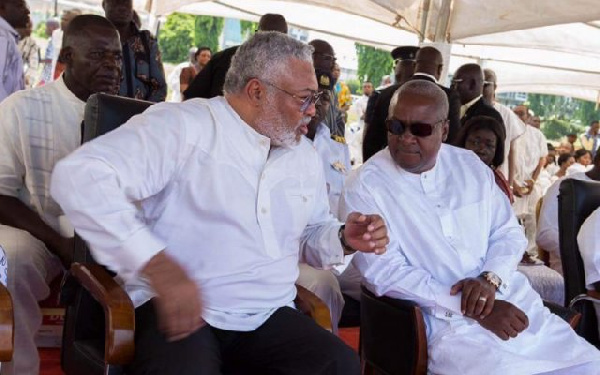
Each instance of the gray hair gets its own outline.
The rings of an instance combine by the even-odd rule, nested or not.
[[[279,32],[258,32],[246,42],[240,46],[233,58],[231,65],[226,75],[224,86],[224,93],[229,94],[240,93],[251,79],[255,78],[269,80],[275,80],[282,75],[289,69],[289,59],[293,58],[312,63],[312,57],[313,47],[312,47]]]
[[[449,105],[446,93],[434,83],[423,79],[414,79],[405,83],[393,94],[388,111],[388,118],[392,117],[400,95],[420,96],[433,99],[437,105],[437,109],[442,116],[447,117],[449,110]]]

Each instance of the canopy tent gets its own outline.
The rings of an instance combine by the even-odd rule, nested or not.
[[[388,50],[399,45],[415,45],[421,42],[452,43],[452,57],[449,66],[452,72],[458,66],[457,62],[476,61],[496,70],[501,90],[550,93],[597,101],[600,85],[600,21],[600,8],[596,0],[394,0],[144,0],[135,0],[136,7],[144,9],[154,16],[166,15],[174,11],[237,18],[256,21],[264,13],[282,13],[291,25],[342,37]],[[102,0],[84,0],[85,4],[98,4]]]

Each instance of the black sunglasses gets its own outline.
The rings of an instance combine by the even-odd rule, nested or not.
[[[439,123],[446,121],[446,119],[442,119],[432,124],[418,122],[407,124],[395,118],[391,118],[386,120],[386,125],[387,129],[391,134],[401,136],[408,128],[412,135],[419,137],[427,137],[431,135]]]

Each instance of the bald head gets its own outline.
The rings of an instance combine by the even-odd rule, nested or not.
[[[389,117],[393,116],[394,110],[396,107],[398,100],[403,96],[416,96],[429,99],[434,103],[435,107],[436,117],[442,118],[446,118],[449,110],[449,105],[447,96],[444,91],[439,88],[437,84],[426,80],[410,80],[401,86],[394,94],[391,100],[389,110]]]
[[[439,81],[443,68],[443,58],[441,52],[435,48],[431,46],[424,46],[419,49],[416,55],[415,73],[422,73],[432,75]]]
[[[66,30],[64,30],[62,48],[70,47],[75,48],[79,47],[78,43],[82,39],[89,39],[89,34],[97,33],[101,30],[105,30],[110,35],[114,33],[118,33],[114,25],[109,20],[104,17],[90,14],[91,15],[83,15],[74,17],[70,22]]]
[[[314,67],[317,72],[332,73],[336,60],[334,51],[331,45],[327,41],[316,39],[309,42],[308,44],[314,48],[313,57],[313,61]]]
[[[483,84],[484,78],[482,68],[477,64],[464,64],[456,72],[453,79],[453,85],[459,93],[461,104],[465,104],[468,103],[479,96],[483,94]]]
[[[288,26],[286,20],[282,15],[276,14],[265,14],[259,19],[258,29],[261,31],[277,31],[282,33],[287,34],[288,30]]]

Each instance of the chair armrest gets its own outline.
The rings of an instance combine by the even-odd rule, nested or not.
[[[0,361],[5,362],[11,361],[14,348],[14,328],[13,305],[11,296],[8,290],[4,285],[0,283]]]
[[[553,314],[557,315],[567,322],[575,331],[580,321],[581,317],[581,313],[577,312],[570,308],[565,307],[549,301],[543,301],[544,304]]]
[[[573,298],[569,304],[569,308],[574,308],[579,302],[584,301],[589,301],[594,303],[595,304],[600,304],[600,292],[592,290],[589,290],[585,293],[580,294]]]
[[[295,301],[296,306],[300,311],[309,316],[320,326],[328,331],[332,331],[331,317],[329,309],[325,303],[320,300],[317,296],[302,286],[296,284],[297,294]]]
[[[135,310],[132,302],[127,294],[115,281],[101,265],[73,263],[70,270],[72,275],[92,296],[104,308],[105,318],[105,360],[106,364],[125,365],[132,361],[134,354]]]

